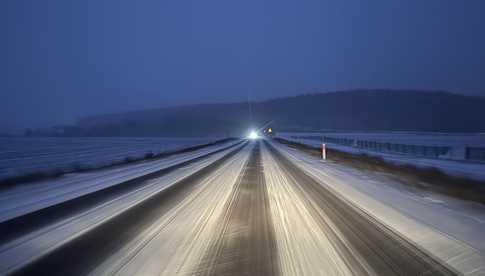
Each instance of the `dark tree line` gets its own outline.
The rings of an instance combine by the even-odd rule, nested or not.
[[[248,103],[230,103],[195,105],[89,117],[79,121],[77,125],[30,131],[29,136],[56,136],[205,136],[209,135],[230,136],[242,135],[252,126],[256,126],[270,120],[274,120],[273,127],[280,130],[310,130],[405,131],[464,132],[485,132],[485,98],[465,96],[443,92],[391,90],[355,90],[338,92],[305,95],[282,98],[253,103],[253,123],[249,120]]]

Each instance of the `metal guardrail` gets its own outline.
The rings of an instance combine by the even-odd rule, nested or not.
[[[291,136],[291,138],[298,139],[304,139],[318,141],[322,143],[334,144],[369,150],[379,152],[388,153],[392,153],[429,158],[463,160],[472,161],[485,162],[485,148],[471,147],[434,146],[422,145],[418,145],[395,143],[381,142],[369,140],[364,140],[345,138],[312,135],[310,136]]]

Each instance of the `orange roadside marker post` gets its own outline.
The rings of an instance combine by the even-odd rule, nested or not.
[[[323,144],[322,142],[321,147],[321,156],[324,161],[326,158],[326,144]]]

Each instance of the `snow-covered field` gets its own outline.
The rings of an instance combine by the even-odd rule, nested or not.
[[[317,133],[287,132],[285,133],[278,133],[278,137],[316,147],[320,147],[323,137],[327,138],[324,142],[328,148],[350,153],[359,154],[364,154],[381,157],[388,161],[402,165],[404,164],[427,168],[436,168],[451,175],[485,181],[485,158],[483,161],[479,158],[473,159],[467,159],[471,153],[476,154],[472,157],[477,157],[476,153],[485,152],[485,134],[459,134],[401,133],[397,132],[381,133],[359,133],[355,132],[343,133]],[[446,153],[439,155],[432,155],[440,150],[447,150]],[[364,148],[362,145],[363,140],[367,142]],[[337,140],[328,139],[329,137]],[[478,157],[482,157],[479,153]]]
[[[467,134],[455,133],[434,133],[412,132],[320,132],[282,132],[278,135],[289,136],[326,136],[330,137],[363,140],[392,143],[429,146],[438,146],[481,147],[485,147],[485,133],[473,133]]]
[[[77,167],[99,167],[121,161],[128,157],[133,158],[142,157],[149,152],[156,153],[164,152],[207,143],[217,139],[206,138],[103,138],[16,138],[0,138],[0,179],[38,172],[49,172],[57,170],[70,171]]]
[[[68,174],[60,178],[49,179],[37,182],[33,185],[20,185],[9,187],[0,191],[0,223],[6,220],[53,205],[93,192],[158,171],[162,169],[178,165],[182,163],[237,144],[240,141],[231,141],[217,145],[213,145],[194,151],[173,155],[166,158],[155,160],[150,160],[134,164],[128,164],[102,170],[98,170],[82,173],[74,173]],[[221,154],[217,154],[216,157],[220,158]],[[183,170],[190,172],[189,168]],[[213,157],[209,160],[216,160]]]
[[[127,193],[113,197],[86,210],[76,213],[71,217],[40,229],[0,246],[0,274],[4,275],[8,271],[30,262],[37,257],[52,250],[132,207],[164,190],[192,174],[208,166],[235,148],[215,153],[239,142],[233,141],[222,144],[209,146],[192,152],[174,155],[160,160],[152,160],[136,164],[123,165],[119,168],[112,168],[80,174],[71,174],[58,179],[52,179],[36,183],[36,185],[20,185],[0,190],[0,223],[4,221],[91,193],[116,185],[165,168],[171,167],[196,158],[212,153],[214,154],[204,159],[148,182],[144,185]],[[228,171],[233,174],[232,169],[219,168],[223,171]],[[238,163],[244,163],[245,159],[241,159]],[[191,197],[198,197],[198,193]],[[195,219],[189,222],[194,224]]]

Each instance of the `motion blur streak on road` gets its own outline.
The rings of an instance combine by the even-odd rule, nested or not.
[[[278,250],[282,275],[308,275],[315,274],[338,275],[350,275],[352,272],[347,264],[346,259],[342,257],[344,252],[339,251],[340,247],[334,246],[333,242],[339,242],[339,241],[332,229],[325,224],[320,225],[313,217],[311,211],[311,206],[307,206],[307,200],[300,197],[293,178],[285,173],[282,169],[276,162],[275,157],[271,155],[267,148],[264,146],[263,155],[265,174],[267,180],[269,192],[271,195],[271,207],[273,220],[275,225]],[[360,263],[356,263],[354,269],[360,268]],[[366,274],[367,270],[361,269],[362,274]]]
[[[377,221],[351,205],[301,170],[267,141],[258,140],[250,142],[240,150],[234,151],[206,168],[175,184],[174,188],[163,191],[81,236],[19,271],[19,275],[35,272],[53,275],[62,273],[72,275],[90,273],[94,275],[118,274],[123,275],[454,275],[453,271]]]
[[[169,261],[176,264],[184,258],[178,258],[183,247],[180,242],[184,240],[183,235],[190,235],[195,229],[198,217],[203,217],[203,212],[209,212],[209,218],[215,217],[211,214],[215,197],[223,190],[219,190],[221,183],[227,184],[230,191],[230,183],[238,177],[240,168],[248,156],[247,145],[244,149],[227,150],[223,157],[169,187],[154,194],[100,225],[86,232],[36,260],[17,272],[21,275],[84,275],[89,272],[96,274],[104,274],[112,272],[141,269],[150,269],[152,270],[139,273],[154,274],[162,273],[167,270],[166,275],[172,275]],[[152,258],[142,259],[138,262],[136,257],[153,250],[155,242],[159,241],[159,237],[171,241],[166,244],[162,241],[157,245],[164,244],[160,251],[173,258],[164,258],[162,262],[159,255],[149,254]],[[198,240],[191,235],[189,241]],[[188,212],[193,217],[186,217]],[[150,263],[157,268],[152,269]]]
[[[453,275],[454,273],[434,259],[371,217],[349,204],[299,169],[266,141],[268,149],[266,156],[265,169],[275,200],[271,207],[276,216],[282,217],[280,225],[276,228],[281,235],[278,239],[277,245],[279,249],[289,248],[285,251],[280,249],[284,275],[307,275],[311,274],[350,275]],[[301,221],[294,224],[284,222],[297,220]],[[284,218],[289,215],[289,211],[295,213],[290,217]]]
[[[158,219],[149,227],[140,233],[137,238],[113,255],[95,270],[93,274],[111,274],[116,273],[124,275],[173,275],[177,274],[188,275],[192,274],[200,259],[210,247],[210,242],[214,232],[220,227],[218,218],[224,214],[226,202],[230,201],[232,192],[248,158],[252,145],[245,148],[219,168],[203,179],[196,181],[191,185],[197,185],[194,191],[165,213],[161,213]]]
[[[219,218],[220,227],[214,232],[213,241],[206,256],[200,265],[198,271],[205,275],[274,275],[278,274],[278,266],[276,256],[276,243],[270,208],[269,196],[264,177],[261,156],[260,143],[257,143],[254,148],[242,174],[233,189],[230,200],[226,202],[224,213]]]

